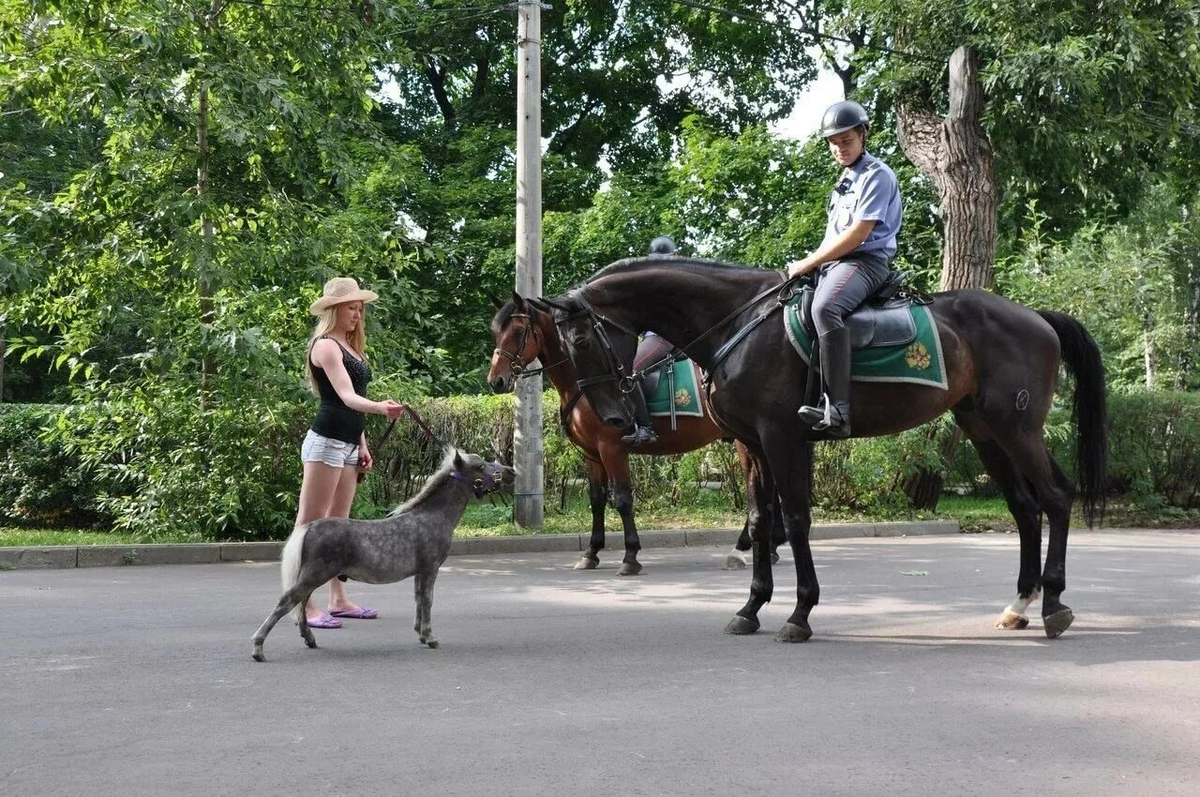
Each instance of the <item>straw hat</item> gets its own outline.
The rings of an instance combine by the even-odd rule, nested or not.
[[[353,278],[338,277],[331,279],[325,283],[322,296],[310,306],[310,313],[315,316],[319,315],[326,309],[332,306],[349,302],[361,301],[365,304],[375,301],[379,295],[369,290],[361,289]]]

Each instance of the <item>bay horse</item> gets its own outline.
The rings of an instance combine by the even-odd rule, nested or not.
[[[584,454],[593,524],[588,547],[574,566],[578,570],[591,570],[599,565],[599,552],[605,548],[605,510],[610,497],[622,521],[626,551],[617,575],[635,575],[644,569],[637,558],[641,546],[636,527],[629,457],[634,450],[622,438],[625,431],[602,422],[582,395],[572,367],[564,351],[550,313],[538,310],[516,292],[506,303],[493,296],[493,304],[498,308],[490,324],[495,343],[487,380],[493,392],[512,392],[516,380],[538,359],[560,398],[560,421],[565,434]],[[657,441],[636,447],[636,453],[648,455],[670,455],[690,452],[729,436],[713,421],[707,407],[704,416],[677,416],[674,431],[666,418],[654,418]],[[723,569],[741,569],[746,567],[742,552],[752,549],[748,520],[734,547],[727,556]],[[779,561],[774,548],[786,541],[780,514],[772,512],[772,562]],[[747,479],[752,464],[742,444],[734,444]]]
[[[1105,376],[1097,344],[1078,320],[1058,312],[1036,311],[984,290],[960,290],[934,294],[929,308],[935,321],[945,364],[946,388],[904,383],[852,382],[852,430],[857,438],[891,434],[931,421],[948,410],[978,451],[985,469],[1002,491],[1020,532],[1020,561],[1016,598],[1001,614],[996,627],[1016,630],[1028,626],[1025,609],[1041,596],[1044,631],[1050,639],[1063,634],[1075,617],[1060,598],[1066,586],[1065,558],[1072,503],[1079,497],[1087,525],[1103,514],[1107,448]],[[625,392],[637,386],[632,360],[638,332],[649,329],[678,344],[708,372],[709,405],[718,424],[742,442],[758,465],[748,489],[755,552],[749,600],[725,628],[728,634],[752,634],[760,627],[758,611],[773,595],[772,571],[764,552],[767,540],[758,523],[765,513],[765,493],[772,485],[778,497],[797,573],[797,601],[793,613],[774,637],[781,642],[803,642],[812,636],[809,615],[819,600],[819,587],[809,543],[813,441],[821,436],[801,424],[796,414],[804,399],[807,367],[791,350],[780,318],[755,326],[755,320],[773,315],[797,285],[779,272],[681,256],[618,260],[566,295],[537,302],[554,313],[564,347],[596,412],[607,424],[624,428],[632,414]],[[1044,441],[1044,427],[1062,364],[1074,376],[1073,417],[1078,427],[1076,458],[1079,490],[1051,456]],[[1042,512],[1049,519],[1049,541],[1044,570],[1041,566]]]

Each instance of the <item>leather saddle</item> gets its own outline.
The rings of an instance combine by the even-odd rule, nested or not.
[[[912,342],[917,336],[916,326],[910,311],[912,300],[909,296],[897,296],[898,292],[907,276],[906,272],[891,272],[887,280],[861,305],[844,319],[854,349],[900,345]],[[810,283],[800,289],[799,318],[805,332],[815,341],[817,335],[812,319],[812,304],[816,288]]]

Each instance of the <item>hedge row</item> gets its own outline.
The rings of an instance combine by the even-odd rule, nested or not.
[[[301,475],[298,448],[312,413],[310,404],[246,405],[202,411],[191,401],[147,402],[69,407],[46,405],[0,405],[0,520],[9,524],[116,527],[152,536],[163,528],[192,533],[198,539],[256,539],[281,537],[292,527]],[[1200,396],[1193,394],[1143,393],[1110,396],[1110,483],[1147,506],[1200,507]],[[921,428],[895,437],[819,445],[813,481],[819,505],[867,509],[905,501],[899,486],[915,468],[937,462],[936,438]],[[687,505],[714,481],[732,510],[744,507],[744,487],[733,446],[717,443],[699,452],[673,457],[634,457],[631,464],[639,503]],[[513,398],[509,395],[429,399],[414,404],[437,436],[468,450],[512,461]],[[377,470],[360,491],[355,516],[375,517],[411,495],[441,456],[441,447],[409,420],[403,420],[376,456]],[[583,457],[562,435],[557,424],[557,396],[545,394],[545,485],[548,509],[561,504],[569,493],[582,494]],[[985,493],[991,488],[970,446],[963,445],[949,468],[949,483]],[[1074,430],[1063,412],[1053,414],[1048,435],[1057,457],[1069,469]],[[384,422],[374,418],[367,436],[378,440]]]

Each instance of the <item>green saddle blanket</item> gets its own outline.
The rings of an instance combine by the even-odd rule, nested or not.
[[[875,382],[903,382],[927,385],[947,389],[944,360],[935,320],[927,305],[913,304],[909,307],[916,329],[916,338],[910,342],[892,346],[876,346],[852,350],[852,380]],[[813,340],[803,328],[799,316],[799,295],[784,307],[783,317],[786,332],[793,347],[805,363],[809,363]]]
[[[699,391],[695,365],[689,358],[664,365],[660,371],[660,375],[652,396],[647,397],[647,406],[652,416],[669,416],[671,412],[671,390],[674,389],[675,409],[676,416],[688,416],[703,417],[704,413]],[[669,367],[674,369],[673,386],[666,370]]]

